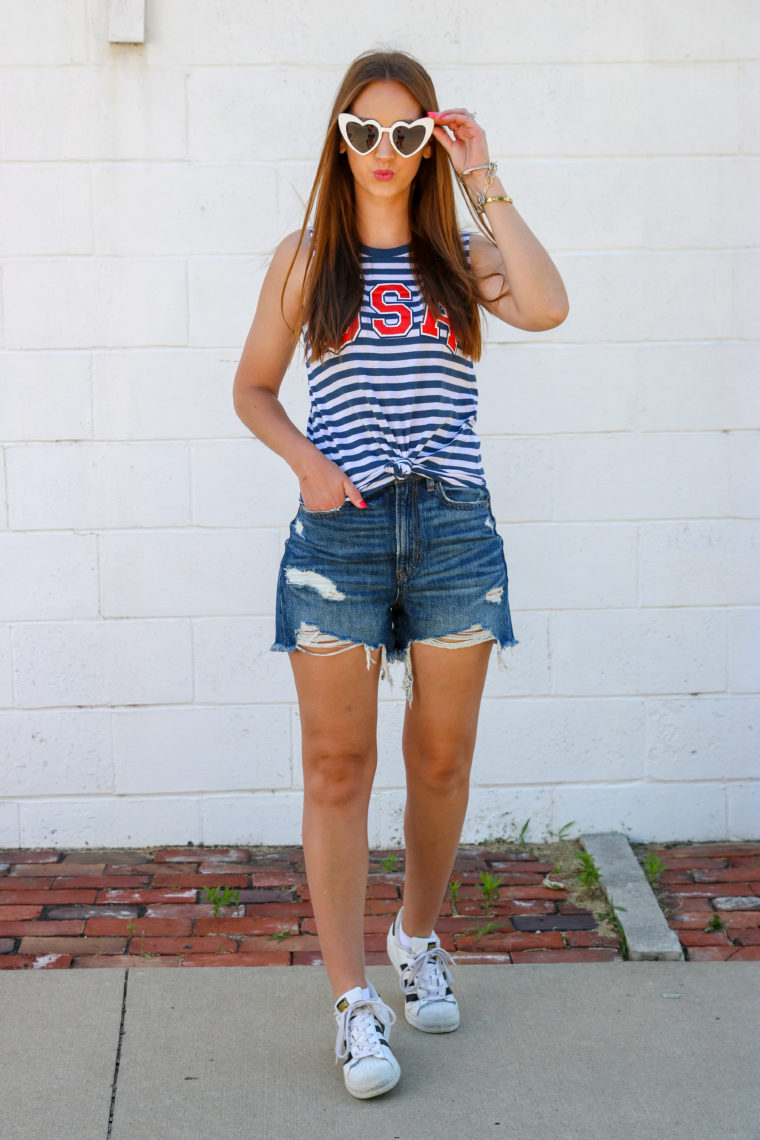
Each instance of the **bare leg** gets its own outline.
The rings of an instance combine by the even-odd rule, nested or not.
[[[303,844],[309,886],[326,970],[336,998],[354,986],[366,986],[364,955],[364,919],[368,866],[367,815],[377,759],[376,734],[379,651],[372,656],[378,660],[368,671],[363,646],[336,655],[296,651],[290,654],[298,695],[301,720],[304,782]]]
[[[468,801],[470,771],[476,736],[479,709],[492,642],[464,648],[448,649],[413,643],[414,698],[411,707],[407,707],[404,726],[403,747],[407,780],[407,797],[405,817],[406,866],[403,924],[405,933],[411,937],[426,937],[433,929],[440,910],[459,843]]]

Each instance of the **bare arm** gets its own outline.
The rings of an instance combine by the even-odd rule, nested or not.
[[[337,465],[323,455],[291,421],[279,399],[279,390],[296,344],[292,331],[297,317],[300,293],[308,257],[307,245],[298,248],[298,234],[291,234],[277,248],[263,284],[257,308],[234,379],[233,398],[236,413],[253,434],[285,460],[298,477],[303,502],[308,510],[325,510],[339,506],[347,496],[357,507],[363,504],[361,493]],[[286,289],[283,306],[281,302],[283,286],[292,258],[299,249]]]
[[[495,202],[484,206],[495,240],[495,246],[484,236],[475,233],[471,240],[471,263],[485,307],[498,318],[516,327],[533,331],[552,329],[564,321],[569,310],[568,298],[560,274],[546,251],[521,217],[513,203]],[[465,110],[456,110],[433,113],[436,123],[434,136],[448,153],[457,173],[489,163],[488,149],[484,131]],[[466,176],[465,183],[472,196],[482,189],[487,171],[480,169]],[[487,196],[505,195],[506,191],[498,177],[494,177]]]

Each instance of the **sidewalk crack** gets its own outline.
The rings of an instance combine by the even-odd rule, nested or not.
[[[126,969],[124,975],[121,1015],[118,1041],[112,1083],[108,1127],[106,1140],[111,1139],[115,1107],[122,1043],[124,1034],[129,970]]]

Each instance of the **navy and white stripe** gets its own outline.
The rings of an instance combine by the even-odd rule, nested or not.
[[[314,364],[307,353],[307,369],[311,406],[306,435],[323,453],[339,465],[362,492],[416,472],[455,485],[484,485],[480,441],[473,427],[477,412],[477,385],[472,362],[460,353],[447,324],[428,313],[410,268],[408,245],[389,249],[363,248],[364,292],[358,321],[346,335],[356,334],[339,351]],[[462,237],[469,250],[468,235]]]

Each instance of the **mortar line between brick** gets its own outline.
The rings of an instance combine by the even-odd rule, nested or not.
[[[112,1082],[108,1126],[106,1140],[111,1140],[117,1090],[118,1076],[120,1063],[122,1043],[124,1032],[129,970],[125,968],[120,1024],[116,1055]]]

